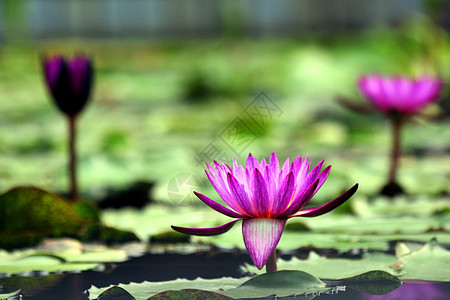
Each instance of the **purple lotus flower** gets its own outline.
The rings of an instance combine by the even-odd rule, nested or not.
[[[436,78],[424,77],[416,79],[412,79],[404,77],[385,77],[377,75],[367,75],[359,78],[358,85],[361,92],[368,100],[374,108],[380,111],[388,117],[392,126],[392,139],[391,160],[388,182],[381,188],[381,194],[391,197],[403,193],[403,188],[397,183],[397,172],[401,150],[400,140],[401,138],[401,130],[410,117],[419,113],[421,109],[431,103],[439,101],[441,91],[444,85],[442,81]],[[358,105],[353,104],[344,100],[340,102],[350,108],[363,112],[365,111]]]
[[[247,250],[258,269],[263,267],[279,242],[287,219],[294,217],[313,217],[321,215],[330,211],[342,204],[354,194],[358,187],[358,183],[335,199],[319,207],[302,209],[320,188],[328,176],[331,165],[322,170],[323,160],[314,168],[310,172],[310,164],[306,158],[299,157],[290,164],[288,158],[281,169],[276,155],[273,152],[267,164],[264,157],[260,163],[249,153],[245,168],[239,165],[233,158],[233,169],[224,163],[220,164],[214,161],[214,168],[208,164],[206,174],[219,195],[230,208],[225,207],[202,194],[194,192],[197,197],[213,209],[225,215],[236,219],[221,226],[208,228],[190,228],[171,226],[174,230],[186,234],[207,236],[221,234],[227,231],[239,220],[243,220],[242,227],[243,238]]]
[[[43,64],[45,79],[49,90],[59,109],[64,113],[71,116],[77,115],[83,108],[87,102],[90,92],[92,83],[93,71],[91,60],[83,55],[74,56],[72,59],[68,60],[62,56],[58,55],[53,57],[45,57],[43,60]]]
[[[376,75],[367,75],[359,78],[358,85],[361,92],[370,102],[375,108],[386,114],[395,113],[410,115],[415,114],[429,103],[436,102],[440,99],[440,92],[443,86],[443,82],[437,78],[425,77],[414,79],[403,77],[387,77]]]
[[[93,71],[91,60],[83,55],[78,55],[68,60],[60,55],[52,57],[44,57],[43,64],[44,74],[48,89],[52,95],[54,100],[60,111],[64,113],[68,121],[69,127],[69,170],[71,189],[70,193],[72,201],[78,201],[78,190],[76,166],[76,148],[75,150],[76,125],[77,117],[87,103],[91,88],[92,83]]]

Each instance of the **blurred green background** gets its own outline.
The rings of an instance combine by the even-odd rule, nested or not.
[[[322,159],[333,166],[330,177],[315,199],[322,201],[334,196],[356,182],[360,183],[359,195],[373,196],[377,193],[387,174],[390,143],[389,123],[380,115],[359,115],[342,107],[334,100],[340,95],[363,104],[355,83],[359,75],[369,73],[394,74],[416,76],[429,73],[448,79],[450,68],[449,34],[443,27],[445,1],[418,1],[420,9],[402,18],[379,23],[311,28],[293,28],[285,34],[276,33],[258,34],[258,28],[244,26],[231,7],[223,10],[221,27],[206,34],[194,30],[188,34],[114,36],[102,33],[90,35],[79,31],[65,34],[36,29],[36,1],[3,1],[0,10],[2,16],[0,54],[0,191],[5,191],[17,185],[36,185],[49,190],[65,192],[68,188],[65,120],[54,107],[44,84],[41,66],[41,55],[61,53],[68,56],[82,52],[92,57],[95,65],[95,84],[90,103],[80,119],[78,142],[80,187],[84,196],[91,199],[102,197],[108,188],[119,189],[139,180],[156,181],[153,197],[158,200],[178,205],[199,203],[190,196],[192,187],[207,194],[213,192],[203,172],[204,164],[221,156],[206,157],[199,155],[212,142],[229,158],[234,156],[242,163],[249,152],[259,159],[275,151],[281,160],[308,154],[315,164]],[[422,119],[408,125],[403,136],[404,148],[399,179],[409,193],[434,196],[448,194],[450,173],[450,132],[448,112],[448,91],[440,105],[430,108],[430,113],[444,115],[437,121]],[[242,138],[250,142],[236,153],[220,138],[237,117],[252,131]],[[261,127],[246,113],[262,91],[278,109]],[[179,178],[190,178],[187,186],[179,186]]]

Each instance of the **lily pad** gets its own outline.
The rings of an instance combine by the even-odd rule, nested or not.
[[[63,279],[64,275],[62,274],[51,274],[46,276],[17,276],[5,277],[1,278],[2,291],[9,293],[7,294],[15,293],[19,290],[26,290],[26,292],[31,294],[36,291],[44,290],[48,288],[57,284]],[[3,299],[1,295],[0,293],[0,299]]]
[[[275,295],[278,297],[297,295],[327,290],[326,285],[318,278],[308,273],[300,271],[280,271],[276,272],[268,273],[257,276],[245,282],[235,289],[224,291],[223,293],[230,296],[244,298],[250,298],[265,297],[271,295]]]
[[[284,297],[301,296],[306,299],[312,299],[316,295],[329,291],[331,285],[337,287],[347,285],[366,293],[377,295],[388,293],[401,285],[400,279],[382,271],[369,272],[352,277],[331,281],[322,281],[315,276],[301,271],[276,271],[278,272],[267,273],[250,278],[246,277],[238,279],[226,278],[207,280],[199,278],[195,280],[180,279],[172,281],[153,283],[149,282],[124,284],[99,289],[93,286],[89,290],[90,299],[104,300],[101,295],[115,294],[126,295],[125,300],[130,295],[138,300],[151,299],[230,299],[240,298],[265,299],[269,296],[280,298]]]
[[[279,250],[291,250],[303,247],[314,248],[327,248],[345,251],[354,249],[389,250],[389,241],[409,241],[426,242],[435,237],[442,243],[450,243],[449,227],[450,221],[450,216],[444,215],[437,217],[431,215],[431,210],[428,209],[426,214],[419,218],[411,216],[404,216],[407,205],[401,199],[390,205],[390,214],[383,216],[383,214],[364,216],[342,215],[332,213],[316,218],[294,218],[288,221],[278,246]],[[141,210],[132,209],[110,210],[103,211],[103,219],[108,225],[125,230],[132,230],[143,240],[157,241],[159,237],[164,237],[171,224],[189,227],[207,227],[221,225],[231,220],[215,212],[205,205],[177,207],[172,207],[160,204],[147,206]],[[210,244],[223,248],[245,248],[242,237],[241,226],[238,222],[230,231],[222,235],[207,237],[185,236],[195,243]],[[444,199],[432,203],[427,199],[430,206],[440,208],[446,205]],[[414,210],[419,212],[425,201],[413,201]],[[385,209],[388,205],[387,201],[379,200],[384,203],[378,205]],[[401,216],[393,216],[396,210]],[[366,200],[366,205],[370,208]]]
[[[244,298],[267,297],[265,296],[276,295],[279,297],[309,293],[313,293],[325,291],[330,289],[316,277],[307,273],[299,271],[280,271],[261,275],[252,278],[246,277],[238,279],[231,278],[209,279],[203,279],[199,278],[195,280],[180,279],[172,281],[153,283],[149,282],[137,283],[133,283],[126,285],[119,284],[119,287],[125,290],[138,300],[143,299],[147,299],[151,296],[156,295],[168,295],[159,293],[171,291],[170,295],[177,294],[173,291],[182,291],[190,290],[190,292],[198,291],[208,292],[212,292],[227,296],[226,298],[218,298],[216,299]],[[89,290],[91,299],[101,299],[96,297],[101,295],[105,290],[92,287]],[[117,286],[106,288],[107,289],[117,288]],[[215,293],[214,297],[219,297]],[[166,299],[164,298],[154,298],[157,299]]]
[[[365,253],[362,259],[354,259],[328,258],[320,256],[314,252],[310,252],[308,259],[304,260],[293,257],[289,260],[278,259],[278,269],[302,270],[323,279],[334,279],[347,278],[371,271],[376,270],[380,270],[396,275],[393,269],[389,267],[397,262],[397,260],[394,256],[381,253]],[[262,274],[255,266],[246,264],[243,268],[246,271],[257,274]]]
[[[135,298],[123,288],[116,286],[112,286],[114,287],[109,288],[99,295],[97,299],[100,300],[107,300],[109,299],[114,300],[112,299],[119,300],[134,300]]]
[[[0,273],[4,273],[15,274],[34,271],[52,272],[61,271],[81,270],[92,269],[96,267],[99,263],[86,262],[88,263],[71,263],[67,262],[61,257],[54,255],[32,255],[19,258],[15,259],[4,259],[6,255],[0,255],[2,259],[0,263]]]
[[[450,251],[446,250],[438,245],[427,244],[417,251],[401,251],[403,256],[398,257],[383,253],[365,253],[361,259],[326,258],[311,252],[307,260],[301,260],[294,257],[287,261],[278,259],[278,269],[289,269],[302,270],[323,279],[333,279],[346,278],[372,271],[383,271],[402,279],[432,280],[437,281],[449,281],[450,277],[448,271],[450,268]],[[243,270],[256,274],[261,274],[262,271],[258,270],[255,266],[246,264]]]
[[[428,243],[416,251],[412,251],[408,254],[399,257],[400,269],[404,274],[401,278],[410,279],[433,280],[436,281],[450,281],[450,276],[449,272],[450,268],[450,251],[447,250],[436,244]]]
[[[0,293],[0,299],[7,299],[7,300],[13,297],[14,296],[18,295],[20,293],[20,289],[9,293]]]
[[[187,299],[198,300],[228,300],[233,298],[217,293],[213,292],[194,289],[184,289],[179,291],[167,291],[159,293],[149,298],[149,300],[183,300]]]
[[[250,278],[251,277],[246,277],[238,279],[236,278],[224,277],[226,278],[214,279],[203,279],[199,278],[195,280],[179,279],[171,281],[161,282],[148,282],[124,284],[119,284],[119,286],[128,292],[137,300],[145,300],[152,296],[165,291],[177,291],[185,289],[199,289],[207,291],[212,291],[216,292],[224,290],[232,289],[237,287]],[[99,288],[92,286],[89,290],[90,299],[96,299],[104,291],[112,287],[112,286],[104,288]]]
[[[340,282],[344,285],[355,290],[368,294],[375,295],[383,295],[388,293],[396,289],[401,286],[402,282],[396,277],[386,272],[382,271],[371,271],[353,277],[340,280]]]
[[[0,273],[15,274],[34,271],[49,272],[54,272],[92,269],[104,262],[120,262],[127,259],[127,255],[124,250],[116,249],[104,249],[99,251],[89,251],[81,253],[68,253],[59,255],[50,253],[40,253],[33,250],[23,251],[8,252],[0,250]]]
[[[281,250],[291,250],[301,248],[320,248],[335,249],[345,251],[356,249],[365,249],[386,251],[389,250],[389,242],[402,240],[422,242],[424,243],[433,238],[437,238],[442,243],[450,243],[450,235],[444,232],[402,233],[390,233],[386,234],[366,233],[347,233],[344,228],[337,232],[331,232],[316,230],[309,232],[284,231],[277,248]],[[236,248],[245,249],[239,223],[225,234],[207,237],[194,236],[190,237],[193,242],[211,244],[223,248]],[[352,228],[359,226],[356,221],[347,227]],[[386,219],[385,222],[390,222]]]

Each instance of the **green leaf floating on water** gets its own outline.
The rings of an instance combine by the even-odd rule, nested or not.
[[[13,291],[17,291],[26,290],[27,293],[31,292],[32,293],[36,291],[41,291],[46,289],[57,284],[63,279],[64,275],[62,274],[51,274],[46,276],[36,276],[32,277],[28,276],[13,276],[9,277],[1,278],[2,291],[7,291],[13,293]],[[0,299],[3,299],[2,296],[0,295]]]
[[[85,262],[87,263],[71,263],[67,262],[61,257],[54,255],[34,255],[16,259],[2,259],[7,257],[4,254],[0,253],[1,262],[0,263],[0,273],[6,273],[15,274],[32,271],[54,272],[59,271],[84,270],[91,269],[95,268],[99,263]]]
[[[7,252],[0,249],[0,273],[6,273],[15,274],[24,272],[35,271],[53,272],[60,271],[85,270],[92,269],[104,262],[118,262],[125,261],[127,257],[125,250],[115,249],[103,249],[96,251],[88,251],[80,253],[70,253],[57,255],[50,253],[46,253],[32,252],[32,250],[24,251]]]
[[[400,278],[409,279],[433,280],[438,281],[450,281],[450,276],[449,272],[450,268],[450,252],[437,244],[431,242],[426,244],[421,248],[415,251],[412,251],[399,257],[399,267],[404,275]]]
[[[348,278],[342,279],[336,282],[335,282],[361,292],[373,295],[383,295],[388,293],[398,288],[402,284],[401,280],[394,276],[386,272],[376,270],[378,271],[371,271],[358,275]],[[333,281],[331,281],[327,284],[333,284]]]
[[[123,288],[116,286],[112,286],[114,287],[109,288],[99,295],[97,299],[100,300],[116,299],[125,300],[134,300],[135,298]]]
[[[9,299],[9,297],[12,297],[20,293],[20,289],[17,290],[10,293],[0,293],[0,299]]]
[[[260,275],[252,278],[246,277],[238,279],[231,278],[209,279],[203,279],[199,278],[195,280],[180,279],[172,281],[153,283],[149,282],[137,283],[133,283],[119,286],[128,292],[138,300],[143,300],[162,292],[172,291],[191,290],[199,290],[217,293],[234,298],[254,298],[275,295],[279,297],[309,293],[323,292],[330,289],[319,279],[311,274],[299,271],[279,271],[277,272]],[[90,299],[103,299],[97,297],[106,290],[94,287],[89,288]],[[117,288],[116,286],[105,289]],[[228,299],[226,298],[216,298],[219,299]]]
[[[427,244],[418,250],[414,251],[409,251],[406,245],[400,243],[402,250],[398,250],[399,257],[383,253],[365,253],[361,259],[328,258],[320,256],[313,252],[311,252],[307,260],[302,260],[294,257],[287,261],[279,258],[278,263],[278,269],[289,269],[302,270],[323,279],[336,279],[352,277],[363,273],[377,270],[386,272],[392,275],[400,277],[401,280],[406,279],[444,281],[449,281],[450,277],[448,271],[450,268],[450,251],[432,243]],[[264,271],[257,270],[255,266],[246,264],[243,268],[246,271],[256,274],[260,274]]]
[[[388,242],[398,240],[426,242],[433,238],[437,238],[442,243],[450,243],[450,236],[448,232],[450,228],[450,216],[446,215],[437,217],[429,214],[420,217],[404,215],[404,210],[407,205],[402,202],[397,201],[389,207],[391,215],[347,216],[331,213],[326,216],[316,218],[288,221],[278,246],[278,250],[290,250],[305,247],[337,249],[343,251],[360,248],[385,251],[389,249]],[[139,211],[131,209],[107,210],[103,212],[103,219],[108,225],[135,232],[142,240],[147,241],[154,236],[158,237],[162,233],[166,233],[171,225],[177,225],[191,227],[217,226],[229,221],[227,217],[213,212],[205,205],[177,208],[161,205],[150,205]],[[223,235],[207,237],[185,236],[195,243],[211,244],[224,248],[245,248],[242,237],[241,225],[239,224]],[[429,206],[441,209],[445,206],[444,199],[431,202],[427,198]],[[418,205],[417,212],[424,206],[422,201],[418,204],[410,201],[410,206]],[[401,216],[392,216],[396,210]]]
[[[276,295],[280,297],[323,291],[327,290],[326,285],[319,279],[313,275],[300,271],[277,271],[279,272],[267,273],[255,277],[245,282],[235,289],[224,291],[223,293],[230,296],[242,298],[250,298],[265,297],[271,295]]]
[[[224,277],[219,279],[203,279],[199,278],[195,280],[179,279],[171,281],[159,282],[148,282],[124,284],[120,284],[119,286],[127,291],[137,300],[145,300],[152,296],[165,291],[173,290],[194,289],[198,289],[216,292],[220,290],[225,290],[232,289],[237,287],[250,278],[251,277],[246,277],[237,279],[237,278]],[[100,288],[93,286],[89,289],[90,299],[96,299],[103,292],[112,287]]]
[[[149,298],[149,300],[183,300],[187,299],[196,300],[196,299],[201,300],[201,299],[206,300],[224,300],[233,299],[233,298],[217,293],[208,291],[193,289],[185,289],[178,291],[167,291],[159,293]]]

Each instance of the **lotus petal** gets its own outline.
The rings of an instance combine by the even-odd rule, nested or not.
[[[257,219],[244,219],[242,226],[243,237],[246,248],[249,253],[252,260],[258,269],[260,269],[265,265],[267,260],[276,247],[281,237],[286,220],[276,219],[255,218]]]
[[[319,179],[318,179],[312,183],[309,187],[300,194],[296,195],[296,197],[289,205],[280,216],[280,217],[285,218],[289,217],[289,215],[294,214],[306,204],[315,192],[319,181]]]
[[[239,219],[238,220],[234,220],[224,224],[216,227],[202,228],[193,228],[174,226],[172,224],[171,228],[176,231],[182,233],[191,235],[204,236],[210,236],[222,234],[230,230]]]
[[[251,183],[251,194],[253,198],[252,201],[256,210],[258,217],[268,217],[269,213],[272,204],[270,201],[268,192],[266,182],[263,176],[257,168],[253,172],[253,177]]]
[[[298,217],[296,216],[305,217],[313,217],[321,215],[326,213],[334,209],[342,204],[347,200],[356,192],[358,188],[358,184],[355,184],[354,186],[335,199],[319,207],[311,208],[302,210],[288,217]]]
[[[241,214],[233,211],[225,207],[206,196],[200,193],[194,191],[194,194],[207,205],[218,212],[219,212],[227,216],[234,218],[244,218],[244,215]]]
[[[425,77],[415,79],[404,77],[387,77],[376,75],[367,75],[359,78],[358,83],[359,89],[364,97],[377,109],[383,113],[388,114],[395,112],[403,114],[416,114],[425,106],[430,103],[438,101],[444,84],[439,78]]]

